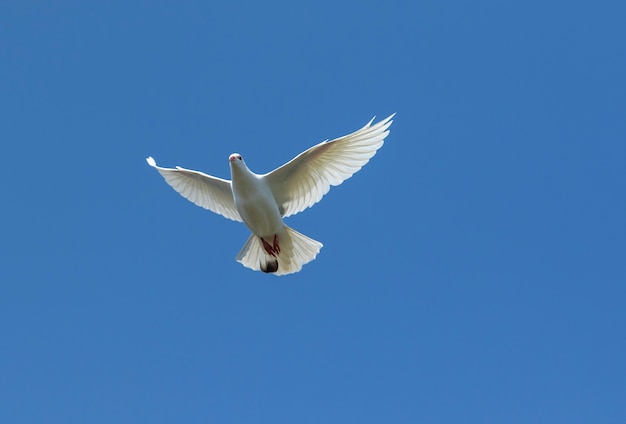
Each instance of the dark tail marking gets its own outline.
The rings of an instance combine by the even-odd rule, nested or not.
[[[260,267],[263,272],[268,273],[273,273],[277,271],[278,269],[278,260],[274,258],[271,258],[273,259],[269,261],[264,264],[261,260],[260,265]]]

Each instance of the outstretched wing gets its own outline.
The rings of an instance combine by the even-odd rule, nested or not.
[[[286,217],[302,211],[318,202],[329,190],[331,186],[336,186],[340,184],[362,168],[383,144],[385,138],[389,133],[388,129],[395,114],[394,114],[372,126],[373,119],[361,129],[349,135],[329,141],[325,141],[305,151],[287,163],[269,173],[264,175],[279,206],[282,215]]]
[[[242,221],[235,205],[231,187],[231,181],[207,175],[201,172],[185,169],[180,167],[172,168],[165,168],[157,166],[155,160],[151,157],[147,157],[148,164],[157,170],[164,178],[166,182],[180,194],[195,204],[232,220],[238,221]]]

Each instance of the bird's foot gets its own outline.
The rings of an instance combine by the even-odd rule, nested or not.
[[[277,235],[275,235],[273,240],[273,244],[271,244],[271,245],[262,238],[261,239],[263,246],[264,250],[270,255],[274,257],[278,256],[280,252],[280,248]]]
[[[276,235],[274,236],[273,245],[274,251],[278,254],[279,254],[281,250],[278,241],[278,236]]]

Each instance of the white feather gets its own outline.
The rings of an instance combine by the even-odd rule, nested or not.
[[[301,234],[285,225],[282,218],[300,212],[321,200],[331,187],[342,183],[365,165],[383,144],[394,114],[372,126],[373,119],[361,129],[349,135],[321,143],[305,151],[282,166],[267,174],[259,175],[250,171],[241,156],[234,153],[229,158],[232,182],[199,172],[178,167],[174,169],[159,167],[151,156],[147,158],[148,164],[156,169],[177,192],[197,205],[236,221],[243,221],[253,233],[235,259],[248,268],[282,275],[300,271],[303,265],[315,259],[322,247],[321,243]]]

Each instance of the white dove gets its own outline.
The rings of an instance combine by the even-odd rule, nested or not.
[[[266,174],[259,175],[250,171],[240,154],[234,153],[229,156],[232,182],[196,171],[178,167],[174,169],[159,167],[151,156],[147,158],[148,164],[156,169],[173,188],[184,197],[197,205],[235,221],[243,222],[253,232],[235,259],[248,268],[278,275],[284,275],[300,271],[303,265],[315,259],[323,245],[285,225],[282,218],[298,213],[320,201],[332,186],[337,186],[362,168],[383,144],[394,114],[372,126],[373,119],[361,129],[349,135],[315,145],[280,167]]]

